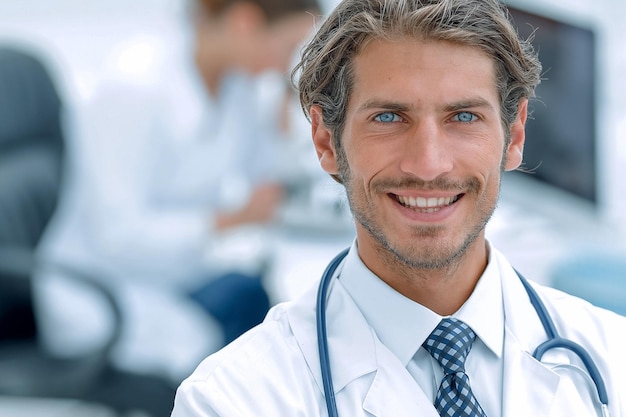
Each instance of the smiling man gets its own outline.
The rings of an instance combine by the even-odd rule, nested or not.
[[[497,204],[503,171],[517,169],[522,161],[528,103],[539,81],[541,66],[530,43],[518,37],[498,0],[344,0],[329,16],[304,51],[297,72],[301,104],[312,125],[313,141],[323,170],[345,186],[356,227],[356,239],[343,260],[337,260],[323,278],[319,292],[314,289],[297,300],[274,307],[262,324],[205,361],[179,388],[173,416],[207,416],[484,416],[626,416],[626,363],[620,356],[626,341],[626,319],[565,294],[526,281],[485,237],[485,227]],[[559,349],[538,349],[556,331],[569,342],[557,342]]]
[[[479,49],[444,41],[399,38],[387,40],[374,40],[368,43],[354,60],[354,82],[339,146],[335,147],[332,131],[324,124],[322,107],[316,104],[311,107],[314,140],[324,170],[338,177],[346,187],[352,211],[356,220],[358,251],[368,268],[395,290],[443,315],[454,313],[467,298],[487,263],[487,249],[484,238],[484,228],[496,205],[502,167],[513,170],[521,164],[527,101],[521,99],[516,117],[506,134],[501,120],[494,61]]]

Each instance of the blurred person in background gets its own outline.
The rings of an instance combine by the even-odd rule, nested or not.
[[[268,84],[284,86],[282,76],[287,77],[289,61],[310,31],[319,7],[315,0],[198,0],[191,3],[192,41],[182,59],[190,71],[177,73],[181,62],[164,62],[176,70],[169,73],[158,67],[154,82],[134,85],[115,78],[102,83],[87,108],[79,110],[69,133],[74,139],[67,184],[58,210],[40,248],[42,258],[100,276],[117,294],[124,309],[125,329],[112,358],[115,366],[126,370],[163,375],[176,386],[205,356],[261,320],[270,304],[261,284],[259,266],[241,259],[242,270],[224,270],[210,262],[210,254],[224,231],[273,221],[284,193],[281,181],[281,101],[267,99]],[[96,295],[67,281],[62,275],[40,275],[35,292],[39,323],[45,346],[57,355],[72,356],[93,348],[105,340],[112,324]],[[280,77],[261,77],[270,70]]]

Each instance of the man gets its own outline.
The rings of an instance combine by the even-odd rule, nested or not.
[[[320,12],[316,0],[193,0],[193,34],[188,42],[186,33],[181,33],[182,43],[160,60],[136,83],[113,76],[101,83],[77,118],[72,157],[71,182],[41,249],[43,258],[100,276],[114,290],[123,309],[124,332],[112,355],[115,366],[127,371],[165,376],[176,388],[204,357],[262,320],[270,304],[261,282],[262,262],[223,266],[218,256],[210,257],[227,231],[272,222],[282,201],[284,183],[281,179],[281,131],[281,104],[270,102],[259,92],[270,70],[283,87],[294,52],[311,33],[312,15]],[[78,356],[105,343],[111,331],[111,315],[97,295],[60,275],[44,274],[36,289],[38,317],[45,347],[58,356]]]
[[[298,68],[301,105],[311,120],[313,139],[322,168],[345,186],[356,225],[356,240],[331,281],[326,310],[328,347],[334,395],[324,393],[317,342],[315,290],[292,302],[274,308],[261,325],[203,362],[178,390],[173,417],[286,415],[311,416],[328,415],[326,402],[335,398],[339,416],[602,416],[595,388],[579,356],[566,349],[551,349],[539,362],[531,353],[548,338],[521,279],[502,254],[485,239],[485,227],[497,203],[502,172],[521,165],[529,100],[539,82],[541,66],[529,42],[519,39],[497,0],[345,0],[333,11],[307,47]],[[560,333],[589,352],[607,387],[610,415],[626,416],[626,362],[619,357],[625,342],[626,319],[559,292],[532,284]]]

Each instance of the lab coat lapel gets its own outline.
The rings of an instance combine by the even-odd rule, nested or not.
[[[503,400],[503,416],[515,415],[542,416],[597,416],[591,398],[584,400],[579,391],[580,386],[569,379],[558,374],[552,370],[550,365],[536,360],[523,346],[510,329],[506,329],[506,337],[510,340],[505,344]],[[563,364],[568,364],[567,355],[563,355],[557,362]]]
[[[377,358],[379,365],[377,372],[363,403],[363,408],[371,414],[377,417],[439,417],[431,401],[424,393],[402,364],[382,343],[377,342]]]
[[[348,414],[354,415],[354,409],[348,409],[357,404],[375,417],[413,417],[417,415],[425,417],[439,417],[431,402],[398,359],[380,341],[371,329],[360,311],[339,281],[333,280],[327,307],[327,328],[332,377],[340,415],[343,407]],[[291,327],[320,391],[323,391],[318,350],[314,315],[315,293],[311,292],[305,296],[304,302],[288,313]]]
[[[362,406],[365,411],[377,417],[413,417],[417,415],[425,417],[439,417],[432,403],[396,356],[380,341],[339,281],[335,281],[333,295],[329,301],[327,316],[330,320],[328,331],[335,393],[345,390],[345,395],[351,397],[354,392],[357,397],[363,395]],[[366,393],[360,391],[370,379],[372,381]],[[337,396],[338,405],[341,412],[342,393]]]
[[[536,311],[531,304],[522,283],[509,265],[501,265],[505,321],[504,379],[503,384],[503,415],[550,416],[558,416],[573,415],[580,416],[595,415],[594,410],[589,410],[590,402],[582,401],[575,385],[567,378],[561,376],[552,370],[550,365],[536,360],[532,355],[536,347],[547,339],[547,337]],[[569,362],[566,355],[557,360],[561,364]]]
[[[547,338],[535,309],[531,305],[526,292],[516,273],[510,266],[501,264],[503,298],[505,314],[505,340],[504,363],[503,400],[503,415],[534,415],[549,416],[559,385],[559,376],[531,356],[534,349]]]
[[[340,390],[353,380],[377,370],[376,355],[373,340],[374,336],[367,323],[355,304],[345,290],[337,280],[333,280],[326,312],[327,322],[327,333],[332,376],[335,393]],[[316,289],[312,289],[289,313],[289,319],[293,333],[318,386],[323,391],[318,348],[315,309]]]
[[[503,404],[503,415],[549,416],[559,384],[560,377],[533,358],[531,353],[527,352],[519,343],[513,333],[507,328],[504,336],[509,339],[505,342],[504,361]]]

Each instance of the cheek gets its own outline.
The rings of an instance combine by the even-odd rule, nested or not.
[[[399,153],[391,139],[374,136],[370,133],[346,123],[342,137],[342,145],[351,169],[363,176],[371,175],[383,170],[387,167],[393,165],[393,162],[399,160]]]
[[[367,200],[373,200],[376,194],[375,190],[375,183],[399,177],[400,173],[392,168],[395,165],[387,158],[381,157],[381,153],[369,152],[362,152],[351,155],[346,161],[349,168],[350,181],[353,194],[357,193]]]
[[[344,170],[349,170],[351,177],[359,181],[367,181],[367,177],[370,176],[369,171],[373,168],[381,161],[374,157],[367,146],[363,146],[362,140],[357,143],[350,139],[353,133],[350,128],[345,128],[341,143],[342,149]],[[340,154],[337,161],[341,164],[341,156]]]
[[[504,146],[502,142],[494,141],[493,135],[465,145],[461,145],[453,147],[455,158],[456,171],[459,175],[472,176],[477,177],[481,182],[486,183],[490,181],[499,181],[503,165],[504,151]]]

